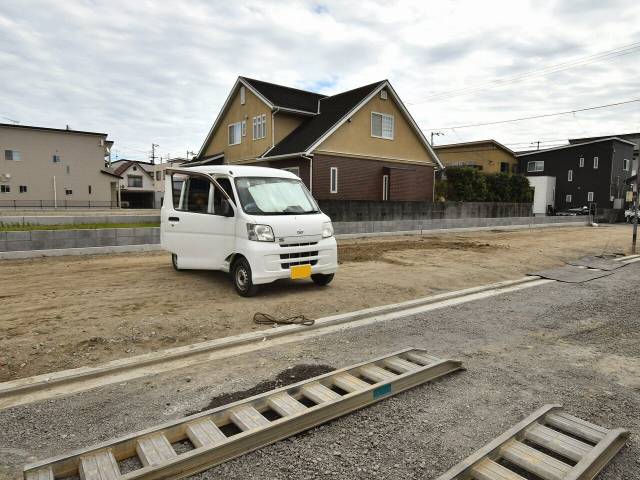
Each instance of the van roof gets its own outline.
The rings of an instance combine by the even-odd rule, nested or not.
[[[265,167],[234,165],[203,165],[205,166],[183,167],[178,167],[171,170],[180,171],[190,171],[207,174],[223,174],[235,177],[273,177],[299,179],[296,175],[286,170]]]

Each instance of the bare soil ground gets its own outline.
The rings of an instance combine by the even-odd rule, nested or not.
[[[630,227],[622,225],[597,228],[569,227],[511,231],[489,231],[452,234],[349,240],[339,242],[340,270],[332,284],[324,290],[307,281],[284,281],[265,286],[257,298],[244,299],[237,296],[227,275],[220,272],[194,271],[174,272],[167,253],[128,254],[1,261],[0,270],[0,381],[102,362],[113,359],[264,328],[252,322],[253,314],[259,311],[278,316],[304,315],[315,318],[518,277],[525,273],[560,264],[567,260],[590,254],[626,252],[630,243]]]

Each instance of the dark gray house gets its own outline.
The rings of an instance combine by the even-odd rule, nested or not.
[[[634,133],[624,134],[604,136],[583,138],[576,138],[568,140],[570,144],[577,144],[582,143],[614,137],[629,141],[635,143],[632,167],[631,169],[634,176],[638,169],[640,153],[640,132]]]
[[[625,194],[628,189],[625,180],[630,177],[635,143],[615,137],[610,137],[580,143],[518,154],[519,168],[529,179],[536,189],[534,201],[545,196],[542,200],[547,205],[551,204],[559,211],[587,206],[594,201],[599,209],[620,209],[625,207]],[[547,190],[539,193],[538,188]]]

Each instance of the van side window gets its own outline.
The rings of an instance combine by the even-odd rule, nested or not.
[[[229,196],[236,205],[236,203],[235,198],[231,184],[231,182],[229,178],[223,177],[219,177],[215,179],[217,182]]]
[[[172,174],[171,182],[172,184],[172,193],[173,207],[177,210],[183,210],[183,205],[181,204],[183,188],[185,184],[187,178],[185,175],[177,174]]]
[[[187,211],[197,213],[208,213],[210,186],[211,184],[208,180],[196,177],[190,177],[188,182],[187,189],[188,187],[187,195],[186,208],[182,208]]]

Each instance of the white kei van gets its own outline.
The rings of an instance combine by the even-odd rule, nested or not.
[[[174,269],[208,269],[229,272],[240,296],[252,296],[258,291],[258,285],[285,278],[299,279],[310,278],[318,285],[325,286],[332,280],[337,268],[337,247],[330,218],[319,210],[317,203],[297,176],[285,170],[250,166],[216,165],[168,169],[165,181],[165,196],[161,212],[161,246],[172,253]]]

